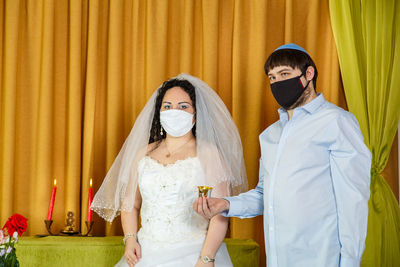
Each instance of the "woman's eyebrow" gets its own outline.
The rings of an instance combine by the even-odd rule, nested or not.
[[[191,105],[190,103],[185,101],[186,102],[180,102],[177,104],[186,104],[184,103]]]

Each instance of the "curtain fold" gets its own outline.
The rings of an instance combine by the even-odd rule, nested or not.
[[[381,174],[387,163],[394,138],[396,134],[400,116],[400,55],[400,3],[394,0],[383,1],[339,0],[330,0],[330,8],[332,25],[338,51],[339,59],[347,103],[350,111],[357,117],[367,145],[372,152],[371,187],[371,195],[369,203],[368,234],[367,232],[366,248],[362,260],[362,266],[400,266],[400,210],[396,199],[391,189]]]

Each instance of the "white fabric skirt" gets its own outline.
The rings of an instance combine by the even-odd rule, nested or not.
[[[203,244],[203,242],[193,243],[185,243],[181,242],[181,243],[165,248],[156,248],[150,245],[141,244],[142,257],[135,267],[187,267],[194,266],[198,260]],[[215,267],[231,267],[233,266],[228,252],[225,243],[222,243],[215,257]],[[123,256],[120,261],[114,267],[129,267]]]

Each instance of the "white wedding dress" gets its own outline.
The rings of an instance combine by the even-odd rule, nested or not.
[[[138,167],[140,192],[142,197],[141,216],[141,228],[138,232],[138,239],[141,246],[142,259],[134,266],[141,267],[170,267],[182,267],[195,266],[201,251],[207,231],[208,221],[193,211],[192,205],[198,195],[197,186],[204,185],[204,174],[199,159],[194,156],[165,166],[152,158],[147,156],[140,160]],[[225,244],[223,242],[215,258],[215,267],[233,266]],[[123,256],[116,266],[121,267],[128,266]]]

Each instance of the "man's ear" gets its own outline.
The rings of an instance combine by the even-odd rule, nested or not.
[[[307,81],[311,81],[314,77],[315,73],[315,71],[314,67],[310,66],[308,66],[306,70],[305,77]]]

